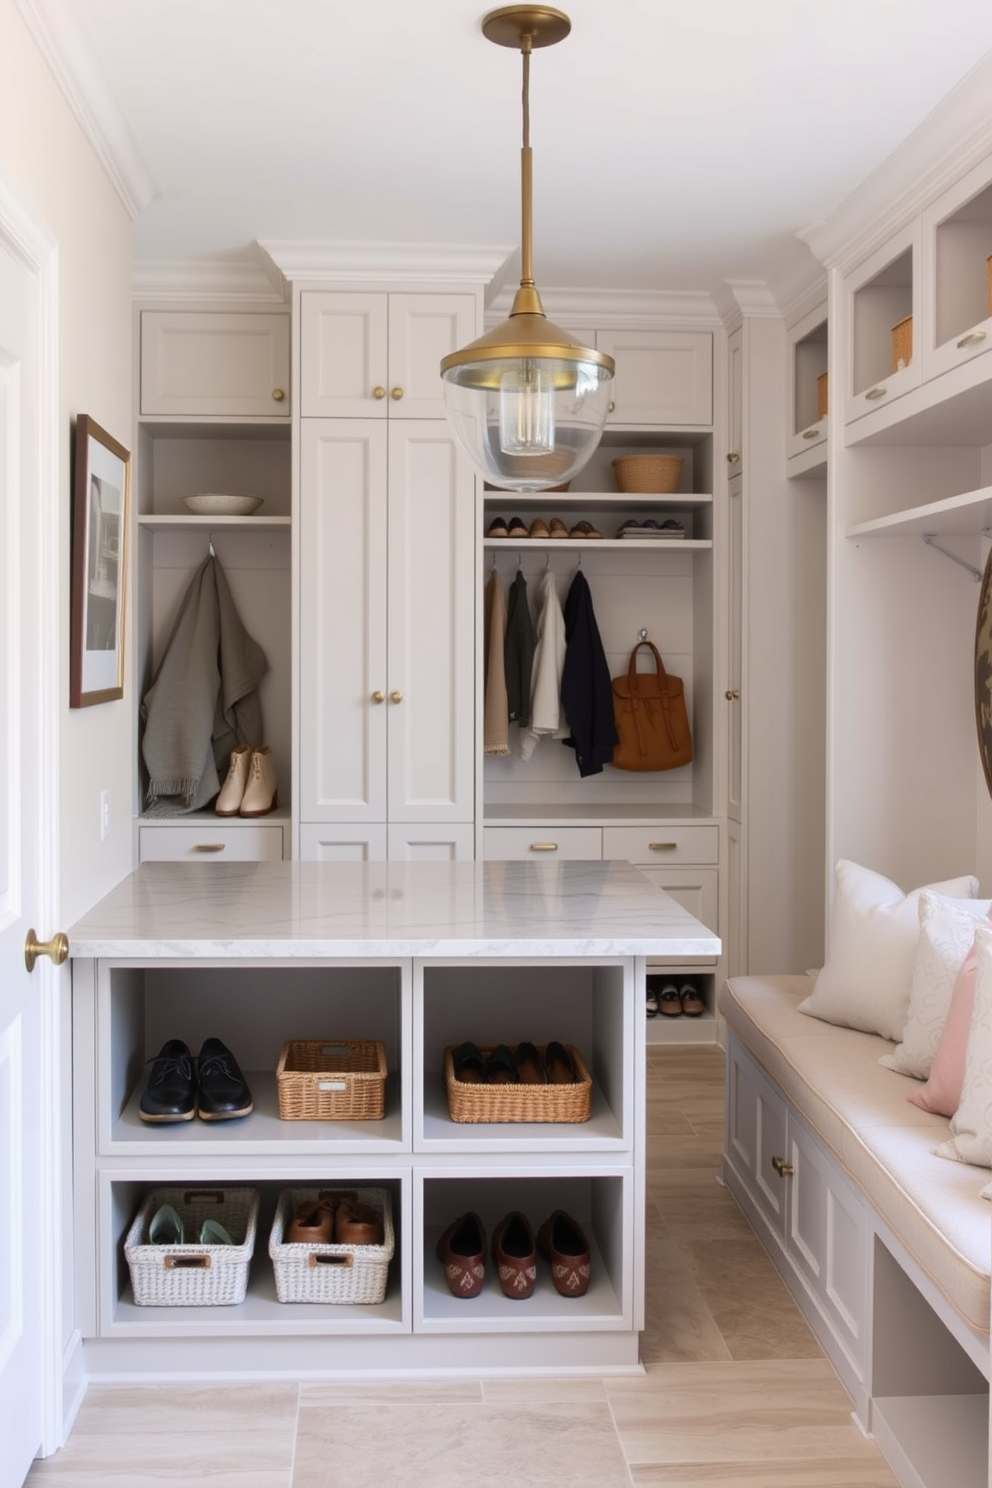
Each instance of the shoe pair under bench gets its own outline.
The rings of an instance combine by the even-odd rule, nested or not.
[[[204,1121],[223,1121],[242,1117],[251,1113],[253,1106],[251,1091],[232,1053],[218,1038],[207,1038],[195,1063],[188,1045],[177,1039],[167,1041],[153,1061],[147,1085],[139,1103],[139,1117],[143,1122],[164,1124],[191,1121],[197,1116]]]

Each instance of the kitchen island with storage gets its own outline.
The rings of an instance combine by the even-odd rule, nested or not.
[[[88,1377],[179,1378],[413,1372],[603,1372],[636,1370],[644,1303],[645,961],[711,959],[720,952],[719,938],[626,862],[144,864],[70,930],[73,977],[75,1227],[77,1311]],[[162,1257],[176,1279],[150,1306],[135,1303],[124,1243],[149,1195],[161,1188],[182,1197],[247,1189],[257,1196],[258,1219],[243,1301],[217,1306],[183,1290],[185,1268],[213,1265],[213,1254]],[[269,1245],[280,1197],[290,1190],[379,1195],[393,1241],[383,1297],[370,1303],[320,1285],[301,1302],[279,1301]],[[436,1250],[452,1220],[468,1212],[480,1215],[488,1243],[499,1220],[518,1210],[537,1228],[559,1210],[572,1217],[589,1241],[589,1285],[582,1295],[559,1294],[546,1259],[538,1259],[536,1286],[526,1299],[503,1295],[490,1250],[479,1295],[454,1295]],[[547,1119],[487,1120],[485,1105],[460,1120],[444,1078],[445,1052],[468,1041],[480,1046],[564,1043],[592,1080],[585,1120],[550,1102]],[[220,1038],[235,1055],[252,1088],[253,1110],[241,1119],[148,1123],[138,1111],[149,1068],[166,1042],[181,1039],[194,1054],[207,1038]],[[285,1119],[276,1072],[287,1041],[315,1040],[331,1062],[354,1042],[373,1041],[385,1051],[385,1086],[381,1118]],[[356,1261],[333,1245],[308,1257],[315,1271]]]

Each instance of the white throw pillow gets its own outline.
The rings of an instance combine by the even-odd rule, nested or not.
[[[984,900],[951,901],[924,889],[918,900],[919,932],[914,959],[908,1015],[901,1043],[889,1054],[883,1055],[879,1061],[882,1066],[921,1080],[929,1079],[934,1058],[946,1021],[957,976],[974,942],[977,927],[976,920],[983,912]]]
[[[952,1138],[935,1149],[939,1156],[992,1169],[992,928],[980,926],[976,934],[977,966],[974,1008],[967,1049],[961,1103],[950,1124]]]
[[[895,1041],[901,1040],[907,1019],[914,958],[919,931],[918,888],[907,895],[886,877],[846,860],[839,860],[835,872],[836,888],[825,964],[809,997],[799,1005],[799,1011],[833,1024],[875,1033]],[[974,899],[978,890],[977,880],[969,875],[957,879],[925,886],[930,891],[949,898]]]

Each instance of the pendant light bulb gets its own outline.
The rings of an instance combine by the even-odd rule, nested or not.
[[[535,491],[565,483],[585,465],[599,443],[609,408],[614,361],[603,352],[585,347],[546,318],[532,273],[532,155],[529,138],[529,66],[532,49],[557,43],[570,33],[570,21],[564,13],[546,6],[513,5],[488,13],[481,26],[488,40],[520,50],[523,60],[523,141],[521,153],[521,281],[508,319],[441,362],[446,410],[453,433],[475,468],[491,483],[510,489]]]

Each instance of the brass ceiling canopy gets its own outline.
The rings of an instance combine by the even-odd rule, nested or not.
[[[495,44],[520,50],[523,61],[523,140],[521,154],[521,281],[508,319],[441,362],[447,413],[456,437],[476,468],[491,482],[520,490],[537,490],[566,481],[586,463],[599,442],[609,405],[610,384],[615,369],[612,357],[583,345],[546,318],[532,273],[532,154],[529,136],[529,69],[532,50],[556,44],[569,35],[572,23],[562,11],[543,5],[511,5],[488,13],[482,20],[483,35]]]

